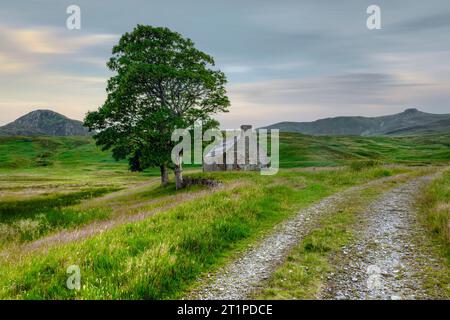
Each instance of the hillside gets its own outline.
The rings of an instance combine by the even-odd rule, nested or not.
[[[356,160],[378,160],[386,163],[419,164],[436,164],[450,162],[450,134],[396,137],[386,137],[312,136],[295,133],[282,133],[280,138],[280,164],[282,168],[344,165]],[[48,167],[55,166],[61,168],[100,166],[113,167],[126,172],[126,161],[115,162],[110,152],[101,150],[91,137],[0,137],[0,170]]]
[[[280,163],[281,167],[288,168],[318,166],[329,166],[344,165],[361,160],[374,160],[386,163],[394,163],[410,165],[416,165],[449,163],[450,159],[450,133],[442,134],[435,134],[416,136],[384,136],[366,137],[344,136],[317,136],[305,135],[298,133],[281,133],[280,146]]]
[[[35,110],[0,128],[0,136],[86,136],[90,135],[88,129],[84,127],[81,121],[73,120],[51,110]]]
[[[298,132],[311,135],[351,135],[366,136],[389,135],[409,135],[427,133],[431,133],[450,132],[450,114],[435,114],[427,113],[414,109],[408,109],[398,114],[376,117],[363,117],[357,116],[339,117],[322,119],[311,122],[281,122],[265,127],[267,129],[278,129],[282,132]]]
[[[95,145],[94,140],[90,137],[65,137],[35,136],[27,137],[0,137],[0,169],[20,169],[50,167],[59,167],[72,168],[77,167],[104,166],[116,166],[116,162],[112,157],[111,153],[107,151],[103,151]],[[120,166],[127,170],[122,161]]]

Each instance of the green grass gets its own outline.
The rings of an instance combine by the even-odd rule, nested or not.
[[[101,196],[108,193],[148,181],[156,174],[157,170],[150,170],[143,174],[129,173],[125,162],[117,162],[112,159],[111,154],[100,150],[89,137],[0,137],[0,248],[10,243],[17,243],[33,240],[56,230],[78,226],[94,220],[103,220],[110,216],[111,208],[105,207],[97,207],[86,209],[76,207],[80,202]]]
[[[282,133],[280,143],[281,167],[287,168],[317,166],[331,166],[346,165],[352,162],[370,160],[379,162],[412,165],[436,164],[447,163],[450,161],[450,134],[401,137],[362,137],[340,136],[309,136],[296,133]]]
[[[427,248],[435,253],[437,257],[441,259],[439,263],[440,268],[432,267],[428,266],[423,270],[424,288],[431,295],[443,294],[442,298],[447,300],[450,296],[450,200],[450,171],[446,170],[441,177],[433,181],[425,188],[422,191],[418,197],[416,203],[419,213],[419,221],[425,228],[428,232],[428,237],[422,237],[417,240],[424,244]]]
[[[76,207],[80,202],[101,196],[116,190],[129,188],[155,179],[159,172],[155,168],[142,173],[132,173],[127,170],[127,163],[123,161],[116,162],[111,156],[110,152],[101,151],[90,137],[0,137],[0,247],[12,242],[20,242],[33,240],[55,230],[75,227],[96,220],[108,219],[112,210],[107,206],[100,206],[88,208]]]
[[[350,170],[337,170],[326,172],[283,172],[273,177],[263,177],[257,174],[246,173],[210,174],[218,179],[233,181],[239,180],[242,184],[230,190],[223,190],[208,196],[186,202],[172,209],[137,223],[124,225],[84,241],[48,249],[47,255],[32,254],[13,260],[6,260],[1,263],[0,288],[0,298],[40,298],[50,299],[85,298],[102,299],[113,298],[162,299],[179,297],[203,273],[222,264],[236,252],[268,231],[272,227],[298,210],[327,195],[346,187],[373,179],[379,175],[380,168],[373,168],[357,174]],[[65,288],[66,268],[73,263],[81,267],[83,288],[78,293]],[[390,169],[392,173],[398,173],[400,169]]]
[[[46,298],[55,299],[88,298],[100,299],[113,298],[163,299],[180,297],[195,284],[198,277],[224,264],[241,250],[261,237],[275,225],[304,207],[330,194],[348,187],[375,179],[411,170],[395,166],[381,167],[382,163],[417,165],[449,163],[449,135],[395,138],[331,137],[311,137],[298,134],[281,134],[281,170],[276,176],[261,176],[255,172],[189,173],[222,181],[226,185],[235,187],[183,201],[171,209],[163,209],[183,195],[191,195],[203,189],[199,186],[176,192],[172,183],[166,189],[158,186],[158,169],[150,169],[143,173],[129,173],[126,161],[114,161],[109,152],[101,151],[89,137],[28,137],[0,138],[0,247],[8,253],[0,259],[0,298]],[[85,240],[49,248],[44,254],[40,251],[23,254],[14,247],[20,243],[37,239],[52,232],[71,229],[94,221],[110,219],[120,214],[133,214],[158,209],[163,210],[158,214],[138,222],[117,227]],[[65,285],[67,267],[73,263],[81,267],[83,289],[78,292],[68,290]],[[328,170],[297,170],[309,166],[337,166],[350,165],[354,168],[332,168]],[[117,193],[99,197],[119,189]],[[336,230],[331,229],[326,232],[333,235]],[[338,227],[340,221],[332,221]]]
[[[49,209],[55,208],[59,208],[75,204],[82,200],[97,197],[113,190],[106,188],[100,188],[96,189],[91,189],[83,190],[66,194],[62,194],[54,193],[25,200],[4,201],[0,203],[0,222],[7,223],[23,218],[32,218],[38,214]]]
[[[5,179],[14,180],[18,177],[24,182],[29,182],[35,180],[55,180],[61,182],[65,181],[69,184],[76,182],[87,182],[98,181],[105,178],[107,184],[112,181],[123,183],[129,178],[135,181],[147,177],[158,176],[160,171],[156,168],[147,170],[142,174],[131,173],[127,172],[127,161],[115,161],[109,151],[103,151],[97,146],[91,137],[0,137],[0,190],[4,187],[1,182]]]
[[[450,134],[398,137],[391,137],[309,136],[296,133],[280,133],[280,143],[281,167],[286,168],[316,166],[331,166],[344,165],[356,160],[376,160],[387,163],[420,164],[438,164],[450,161]],[[86,171],[91,165],[93,170],[121,170],[126,168],[126,161],[115,162],[108,151],[101,151],[90,137],[0,137],[0,172],[7,172],[11,169],[50,167],[79,169],[80,166]],[[149,170],[149,174],[158,174],[158,170]]]
[[[441,178],[434,180],[421,194],[417,201],[421,214],[421,221],[427,229],[431,237],[437,245],[442,255],[446,260],[449,267],[450,267],[450,171],[446,171]]]
[[[13,168],[36,167],[55,166],[62,165],[66,166],[82,162],[84,166],[86,163],[113,162],[108,152],[101,152],[94,144],[92,139],[88,137],[2,137],[0,140],[0,168]]]
[[[94,220],[104,219],[108,217],[108,211],[104,209],[78,210],[72,206],[83,200],[97,197],[114,190],[110,188],[97,188],[95,189],[87,189],[65,194],[54,193],[23,200],[12,200],[0,202],[0,245],[11,242],[20,242],[33,240],[50,232],[56,229],[65,228],[80,225],[88,222]]]
[[[155,210],[168,205],[178,196],[206,189],[201,186],[193,186],[177,191],[172,183],[167,187],[161,187],[155,180],[155,183],[131,189],[124,189],[110,197],[102,198],[96,198],[117,189],[100,187],[80,189],[76,192],[62,193],[51,193],[19,200],[15,199],[0,202],[0,245],[4,245],[34,240],[54,231],[82,226],[95,220],[100,221],[114,218],[118,215],[126,214],[130,215],[145,211]]]

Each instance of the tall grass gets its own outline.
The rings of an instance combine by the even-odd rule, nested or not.
[[[282,172],[274,177],[264,177],[249,173],[210,174],[217,178],[240,180],[241,184],[230,190],[223,190],[208,196],[186,202],[172,209],[137,223],[124,225],[83,241],[49,249],[46,255],[34,254],[18,259],[3,261],[0,265],[0,298],[35,298],[58,299],[84,298],[101,299],[115,298],[130,299],[155,299],[178,298],[204,272],[222,264],[237,251],[298,210],[342,188],[373,179],[379,173],[377,168],[356,174],[350,170],[338,170],[327,172]],[[67,267],[74,264],[80,266],[82,278],[82,288],[79,292],[68,290],[65,285]]]
[[[350,164],[350,168],[355,171],[360,171],[364,169],[375,167],[380,165],[381,163],[380,161],[374,160],[361,160],[357,161],[352,161]]]
[[[0,245],[12,242],[21,242],[33,240],[48,233],[52,230],[74,226],[83,224],[93,220],[103,219],[107,217],[110,211],[105,208],[95,208],[84,210],[80,210],[72,206],[83,200],[96,197],[118,189],[106,188],[91,188],[65,194],[56,194],[44,195],[24,200],[12,200],[0,202]]]
[[[428,186],[423,191],[418,199],[418,204],[420,209],[422,221],[429,231],[433,239],[438,243],[442,253],[446,259],[449,266],[450,266],[450,171],[446,171],[442,177],[434,181]]]

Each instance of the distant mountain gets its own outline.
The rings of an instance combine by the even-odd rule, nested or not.
[[[85,136],[90,135],[88,129],[84,127],[82,122],[80,121],[70,119],[60,114],[50,110],[35,110],[0,128],[0,136]]]
[[[357,135],[364,136],[387,135],[408,135],[428,133],[450,132],[450,114],[434,114],[422,112],[413,108],[397,114],[377,117],[348,116],[322,119],[311,122],[281,122],[263,128],[266,129],[278,129],[282,132],[298,132],[311,135]]]

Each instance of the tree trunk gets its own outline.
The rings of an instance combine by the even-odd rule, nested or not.
[[[174,167],[175,180],[176,184],[176,188],[177,190],[183,188],[184,184],[183,186],[182,168],[182,156],[180,155],[177,160],[178,160]]]
[[[166,165],[162,165],[160,166],[161,178],[161,186],[166,187],[168,183],[168,171]]]

